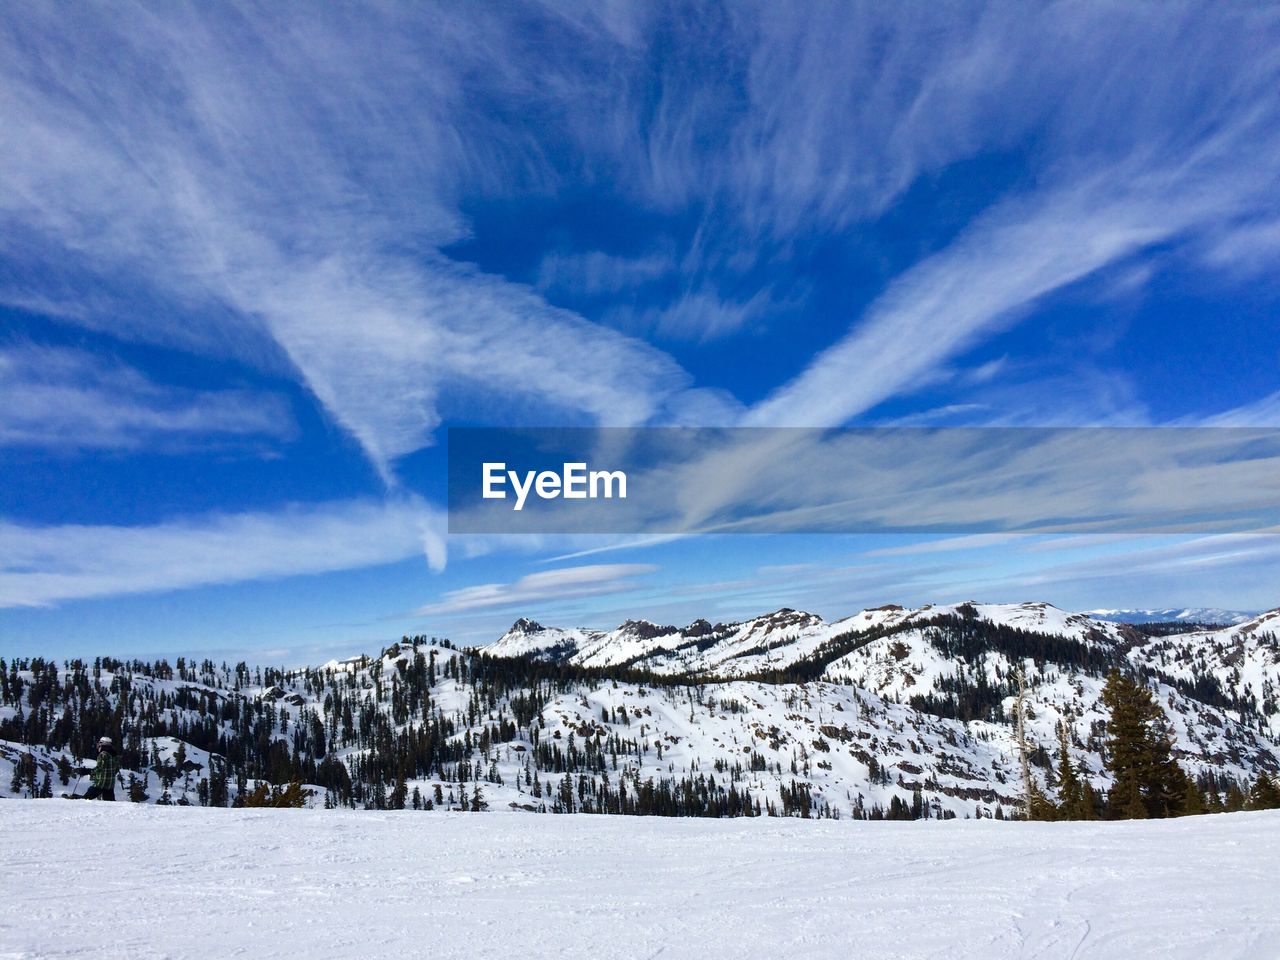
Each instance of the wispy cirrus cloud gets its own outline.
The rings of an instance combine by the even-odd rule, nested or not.
[[[820,18],[799,24],[778,8],[789,43],[764,42],[752,67],[765,97],[790,92],[797,109],[772,112],[772,136],[756,136],[735,167],[757,200],[744,209],[794,212],[803,220],[847,221],[885,207],[921,174],[1035,132],[1040,145],[1024,159],[1035,180],[1009,191],[961,229],[954,240],[899,276],[855,323],[790,383],[779,388],[747,416],[751,424],[840,424],[914,385],[976,342],[1023,319],[1038,301],[1107,267],[1192,234],[1213,235],[1218,251],[1258,228],[1257,210],[1274,209],[1280,154],[1276,100],[1264,92],[1280,82],[1280,58],[1273,43],[1277,22],[1274,11],[1244,11],[1222,20],[1195,3],[1162,11],[1061,5],[989,9],[980,18],[941,7],[937,34],[898,23],[884,58],[848,50],[837,60],[823,57],[859,33],[830,30],[831,40],[819,36]],[[845,150],[836,111],[846,112],[871,146],[866,152]],[[798,95],[835,75],[846,81],[819,102]],[[942,44],[926,65],[917,43]],[[860,42],[875,43],[882,34],[867,29]],[[788,223],[777,211],[762,227]]]
[[[482,584],[447,592],[441,600],[419,608],[414,615],[455,614],[484,609],[515,607],[529,607],[542,603],[622,592],[635,588],[638,577],[656,571],[657,567],[650,564],[595,564],[560,568],[529,574],[511,582]]]
[[[650,283],[667,275],[677,268],[673,253],[669,252],[624,257],[595,250],[582,253],[552,252],[543,257],[538,269],[536,286],[539,290],[570,293],[576,296],[592,297],[617,294]]]
[[[633,176],[666,202],[701,202],[710,207],[697,236],[700,262],[724,268],[747,247],[761,256],[878,218],[918,183],[964,160],[1018,148],[1021,171],[944,244],[892,281],[877,300],[793,382],[779,388],[746,419],[750,423],[812,425],[838,424],[914,387],[959,353],[1023,320],[1046,298],[1109,267],[1130,263],[1126,279],[1140,283],[1151,271],[1132,261],[1161,245],[1212,237],[1213,264],[1224,268],[1246,248],[1251,265],[1276,262],[1273,235],[1280,117],[1271,91],[1280,80],[1276,12],[1184,4],[1174,10],[1061,4],[960,10],[939,5],[926,11],[887,7],[817,11],[770,3],[719,21],[695,21],[688,33],[690,49],[665,71],[654,124],[629,128]],[[699,28],[727,38],[709,54],[695,50]],[[715,80],[700,86],[708,59],[715,60]]]
[[[1205,183],[1181,170],[1165,170],[1164,176],[1129,168],[1124,175],[1114,172],[1052,190],[1039,197],[1001,203],[969,227],[954,243],[901,275],[843,338],[819,354],[803,372],[752,409],[745,420],[752,425],[838,425],[896,395],[987,335],[1020,321],[1038,300],[1112,264],[1257,200],[1269,181],[1245,169]],[[1215,145],[1214,155],[1240,149],[1248,131],[1238,129]],[[1280,137],[1267,145],[1280,159]],[[1180,182],[1188,193],[1177,196]]]
[[[158,385],[133,368],[78,350],[27,345],[0,347],[0,445],[61,448],[180,449],[250,440],[285,440],[294,434],[296,427],[287,399],[273,394],[247,390],[196,390]]]
[[[70,324],[291,373],[395,488],[398,458],[426,446],[451,413],[511,422],[840,424],[937,378],[975,345],[1028,318],[1045,300],[1114,268],[1140,287],[1151,250],[1187,243],[1210,269],[1264,271],[1280,259],[1274,231],[1280,150],[1278,13],[1268,6],[1084,4],[823,8],[777,3],[654,9],[581,3],[483,10],[452,5],[323,10],[249,4],[228,8],[60,8],[29,6],[0,17],[0,301]],[[774,307],[769,267],[863,232],[905,200],[911,205],[972,159],[1010,166],[995,182],[946,193],[948,210],[869,276],[871,307],[794,319],[824,337],[816,358],[764,363],[724,389],[702,389],[671,355],[643,338],[664,338],[671,350],[756,330]],[[18,401],[16,435],[98,436],[123,444],[193,433],[280,436],[257,422],[256,399],[231,390],[185,400],[115,374],[95,375],[39,428]],[[631,208],[657,235],[621,245],[653,254],[585,250],[583,238],[539,240],[558,251],[520,250],[536,266],[524,281],[456,261],[448,252],[473,236],[473,206],[586,196]],[[1067,374],[1045,375],[1034,403],[1003,388],[1001,367],[961,383],[951,411],[1022,423],[1062,409]],[[7,582],[37,598],[146,589],[140,555],[101,543],[131,577],[104,568]],[[1077,385],[1081,419],[1145,421],[1141,401],[1100,376]],[[164,529],[100,527],[92,536],[175,549]],[[564,287],[612,303],[584,314],[556,307]],[[290,537],[291,524],[256,513],[243,530]],[[740,402],[749,378],[771,393],[746,415]],[[220,582],[231,563],[189,571],[184,582]],[[234,522],[192,518],[189,530],[217,536]],[[1235,412],[1270,422],[1273,397]],[[31,529],[9,526],[8,541],[35,544]],[[293,570],[283,557],[247,570]],[[38,534],[72,544],[70,527]],[[41,553],[56,573],[66,557]]]
[[[389,10],[353,22],[253,9],[196,14],[173,9],[141,12],[126,25],[106,12],[54,23],[35,13],[9,31],[0,117],[11,132],[0,176],[7,256],[55,275],[65,271],[109,288],[113,276],[196,305],[211,331],[193,333],[162,318],[91,317],[88,321],[117,334],[207,350],[217,342],[272,341],[333,418],[353,434],[390,484],[395,458],[430,443],[448,396],[504,397],[558,415],[630,424],[657,416],[691,384],[676,362],[652,346],[548,305],[535,291],[447,259],[437,249],[467,235],[456,201],[464,186],[500,189],[544,174],[522,131],[501,125],[482,104],[470,104],[463,80],[473,68],[503,60],[514,40],[503,25],[442,16],[427,23],[398,24]],[[516,99],[529,93],[513,52],[510,70],[485,73],[490,83]],[[300,42],[277,46],[275,39],[292,31]],[[28,304],[27,290],[13,290],[14,300]]]
[[[1215,268],[1232,275],[1250,277],[1268,270],[1280,259],[1280,216],[1247,219],[1243,222],[1231,224],[1218,233],[1207,238],[1203,255],[1206,261]]]
[[[980,595],[1026,596],[1029,591],[1043,596],[1047,591],[1103,600],[1107,604],[1121,604],[1130,596],[1143,595],[1156,605],[1196,605],[1220,597],[1243,609],[1273,609],[1280,601],[1272,571],[1280,554],[1280,531],[1271,528],[1251,533],[1227,534],[1189,538],[1157,538],[1153,541],[1118,541],[1106,552],[1083,559],[1047,553],[1048,562],[1029,570],[978,573],[963,587]]]
[[[550,194],[565,183],[600,185],[643,208],[697,216],[693,239],[660,242],[685,295],[633,309],[648,334],[705,341],[747,329],[769,307],[767,285],[720,296],[715,274],[738,276],[762,257],[878,217],[922,177],[1027,140],[1026,173],[951,242],[901,276],[802,375],[761,403],[748,422],[822,425],[845,420],[902,390],[1056,290],[1187,231],[1211,228],[1229,238],[1243,202],[1267,196],[1275,152],[1273,14],[1189,4],[1177,10],[994,6],[978,14],[941,7],[906,15],[899,7],[820,11],[764,4],[685,11],[670,25],[643,10],[536,10],[566,55],[549,62],[520,15],[476,17],[455,9],[309,13],[251,6],[233,11],[146,10],[125,27],[107,13],[56,21],[38,11],[10,25],[0,116],[11,131],[2,170],[7,252],[19,263],[62,264],[98,279],[123,271],[182,300],[207,304],[207,330],[176,329],[171,323],[96,317],[114,332],[191,345],[271,344],[391,482],[397,457],[423,446],[459,397],[487,396],[548,417],[638,424],[698,405],[689,376],[662,350],[549,305],[537,291],[452,261],[439,251],[468,236],[464,199]],[[563,265],[589,290],[626,290],[661,278],[662,260],[573,251],[544,262],[542,285],[554,285]]]
[[[1034,191],[1048,172],[1061,180],[1144,154],[1181,163],[1220,127],[1265,106],[1277,66],[1274,48],[1275,10],[1189,3],[1172,8],[1073,4],[903,7],[880,5],[815,9],[808,5],[760,2],[682,10],[660,22],[650,11],[624,7],[627,29],[604,30],[584,17],[571,18],[581,31],[581,73],[606,79],[586,98],[562,105],[564,119],[588,160],[659,209],[701,206],[698,245],[712,259],[729,255],[708,234],[741,244],[745,235],[762,253],[806,235],[836,231],[877,218],[916,183],[964,160],[1034,144],[1024,159],[1030,175],[1018,188]],[[660,28],[664,57],[651,59],[649,46]],[[558,94],[572,81],[558,74]],[[626,36],[616,47],[601,41]]]
[[[1011,533],[996,533],[992,534],[970,534],[869,550],[864,553],[867,557],[889,557],[977,550],[1004,546],[1017,539],[1026,539],[1026,535]]]
[[[1280,390],[1257,400],[1196,421],[1197,425],[1206,426],[1231,427],[1260,427],[1269,428],[1280,427]]]
[[[386,502],[360,500],[291,507],[278,511],[189,517],[147,526],[69,525],[34,527],[0,520],[0,607],[46,606],[69,600],[164,591],[351,569],[394,562],[424,553],[438,567],[444,564],[443,517],[421,501],[411,499]]]
[[[746,299],[740,301],[725,297],[708,287],[684,292],[669,302],[640,309],[627,306],[613,308],[606,313],[607,319],[621,328],[665,340],[689,341],[706,344],[761,325],[777,307],[770,290],[759,290]]]

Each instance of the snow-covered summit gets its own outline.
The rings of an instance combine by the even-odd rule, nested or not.
[[[1065,723],[1074,765],[1102,793],[1110,783],[1101,757],[1108,715],[1100,700],[1106,673],[1115,667],[1138,674],[1153,689],[1167,718],[1178,762],[1218,794],[1280,768],[1280,609],[1223,629],[1172,632],[1104,621],[1039,602],[1000,604],[968,602],[911,608],[887,604],[832,621],[785,607],[732,624],[699,619],[681,628],[634,618],[611,630],[559,628],[521,619],[497,642],[479,652],[409,637],[376,654],[335,660],[310,670],[251,669],[242,664],[11,661],[0,678],[0,795],[26,796],[73,789],[104,726],[118,716],[129,790],[154,802],[223,804],[262,781],[308,783],[314,805],[387,807],[415,803],[474,809],[479,792],[490,807],[540,810],[671,811],[722,816],[750,808],[859,816],[908,811],[918,816],[989,816],[1020,803],[1011,718],[1020,675],[1026,683],[1028,738],[1041,749],[1036,774],[1051,795],[1050,758]],[[553,679],[526,658],[565,665]]]
[[[825,655],[834,662],[843,640],[861,635],[897,631],[910,624],[945,618],[971,619],[1036,633],[1064,636],[1083,641],[1117,642],[1123,630],[1118,625],[1079,613],[1071,613],[1044,602],[994,604],[969,602],[908,608],[891,604],[865,610],[829,623],[816,614],[784,607],[743,621],[725,624],[699,619],[683,628],[638,619],[628,620],[612,630],[562,629],[521,619],[499,640],[479,650],[494,657],[530,656],[591,667],[630,666],[664,674],[734,677],[751,676],[778,670]]]

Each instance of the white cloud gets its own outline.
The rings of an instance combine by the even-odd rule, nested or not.
[[[823,11],[772,4],[738,8],[723,22],[713,16],[681,23],[684,46],[663,63],[658,104],[647,110],[643,91],[617,84],[616,121],[597,137],[637,185],[659,206],[706,205],[687,268],[724,267],[746,254],[748,263],[881,215],[918,181],[967,159],[1013,154],[1024,175],[948,246],[904,275],[801,377],[769,398],[747,422],[822,425],[841,422],[934,375],[940,365],[983,338],[1018,321],[1039,299],[1111,266],[1125,265],[1127,281],[1141,284],[1150,267],[1126,261],[1154,246],[1199,231],[1214,235],[1219,264],[1243,256],[1242,246],[1271,244],[1277,185],[1280,149],[1274,88],[1280,81],[1276,12],[1185,3],[1175,10],[1076,4],[910,9],[889,5]],[[582,117],[583,137],[601,126],[595,113]]]
[[[1252,219],[1233,224],[1207,239],[1203,256],[1209,264],[1225,272],[1250,277],[1256,274],[1272,271],[1280,260],[1280,218],[1272,219]]]
[[[489,84],[516,98],[528,95],[529,80],[506,54],[508,25],[438,12],[407,28],[391,11],[337,24],[274,10],[208,21],[169,8],[122,21],[110,16],[26,20],[5,45],[0,121],[10,131],[0,169],[0,208],[9,256],[47,272],[53,286],[65,271],[94,288],[116,278],[188,305],[195,322],[176,326],[167,316],[95,317],[85,320],[113,333],[197,349],[257,355],[263,340],[274,341],[332,417],[353,434],[390,484],[395,458],[428,444],[446,403],[473,396],[518,403],[561,420],[577,417],[624,425],[654,417],[689,384],[687,375],[662,351],[549,305],[529,289],[448,260],[435,250],[466,235],[456,202],[462,185],[508,185],[545,172],[520,132],[501,126],[481,104],[471,104],[461,78],[480,65]],[[26,288],[4,291],[11,301],[31,302]],[[299,41],[277,45],[282,30]]]
[[[0,347],[0,444],[66,448],[123,448],[207,445],[247,438],[288,439],[296,429],[288,402],[281,396],[246,390],[193,390],[157,385],[129,366],[104,360],[81,350],[28,346]]]
[[[649,564],[598,564],[562,568],[529,574],[509,583],[488,583],[446,592],[442,600],[422,607],[414,615],[452,614],[491,608],[528,606],[554,600],[564,600],[622,592],[634,588],[636,577],[653,572],[659,568]]]
[[[615,294],[651,283],[672,272],[677,266],[671,253],[654,253],[633,257],[614,256],[597,250],[581,254],[557,252],[545,255],[538,269],[537,287],[541,290],[568,292],[578,296],[592,297]]]
[[[1219,214],[1233,210],[1255,198],[1259,184],[1250,177],[1229,178],[1192,192],[1184,171],[1162,176],[1130,167],[1049,191],[1035,199],[1003,202],[966,229],[951,245],[900,276],[846,336],[818,355],[804,372],[757,405],[746,418],[751,425],[831,426],[842,423],[906,389],[985,335],[1015,323],[1040,298]],[[1242,133],[1221,142],[1220,149],[1235,148]],[[1180,183],[1188,192],[1179,198],[1170,194]]]
[[[1270,528],[1251,533],[1225,534],[1185,539],[1164,538],[1163,542],[1083,560],[1052,563],[1032,571],[1007,574],[986,585],[999,588],[1007,595],[1025,594],[1028,589],[1042,590],[1049,585],[1091,585],[1087,591],[1076,588],[1077,594],[1108,597],[1103,603],[1135,602],[1154,606],[1205,605],[1215,598],[1242,609],[1272,609],[1279,603],[1273,571],[1280,554],[1280,531]]]
[[[699,215],[689,251],[670,250],[688,293],[641,324],[662,336],[710,340],[750,325],[770,306],[760,289],[722,301],[706,284],[709,270],[740,270],[805,238],[878,216],[918,179],[962,160],[1030,142],[1026,195],[1009,194],[943,250],[896,281],[851,332],[752,414],[751,423],[838,423],[912,384],[1046,294],[1212,218],[1237,219],[1243,178],[1254,177],[1255,198],[1273,185],[1275,50],[1266,43],[1272,15],[1189,5],[1175,11],[1057,4],[1046,8],[801,10],[788,4],[764,4],[682,21],[655,75],[651,58],[658,19],[642,11],[560,8],[551,15],[561,58],[530,48],[520,15],[475,17],[464,9],[378,9],[361,16],[298,14],[286,8],[193,14],[168,6],[131,18],[24,14],[4,47],[0,119],[8,131],[0,171],[1,243],[14,262],[39,264],[54,287],[66,271],[99,284],[118,274],[195,308],[202,321],[179,326],[150,316],[81,318],[118,334],[260,357],[269,341],[390,480],[396,457],[425,445],[448,409],[484,395],[527,416],[638,424],[686,407],[687,375],[662,351],[549,306],[534,291],[445,259],[438,250],[467,237],[463,197],[546,196],[564,183],[603,184],[646,207]],[[564,269],[598,292],[659,276],[667,247],[654,257],[567,253],[544,260],[543,283],[555,284]],[[0,290],[12,302],[32,303],[27,287]]]
[[[1026,535],[1005,533],[972,534],[938,539],[866,551],[864,555],[870,557],[885,557],[917,555],[1002,547],[1017,539],[1026,539]]]
[[[1258,400],[1208,417],[1195,419],[1194,424],[1202,426],[1252,428],[1280,428],[1280,390]]]
[[[503,420],[732,422],[742,411],[727,392],[691,389],[688,375],[662,351],[550,305],[536,290],[452,261],[440,252],[469,237],[464,200],[552,197],[566,178],[698,225],[689,251],[669,251],[689,295],[649,321],[645,332],[704,339],[750,326],[762,307],[748,295],[722,304],[702,284],[712,270],[742,271],[813,239],[878,217],[922,177],[1020,145],[1015,186],[936,252],[899,277],[841,339],[744,419],[751,423],[839,424],[920,383],[980,339],[1016,321],[1041,298],[1149,248],[1201,230],[1215,239],[1210,263],[1232,263],[1249,237],[1270,242],[1277,162],[1275,10],[1188,4],[1177,8],[1115,5],[817,9],[771,3],[686,18],[677,29],[629,5],[560,7],[554,14],[575,39],[554,59],[523,30],[526,12],[475,15],[466,7],[341,9],[140,7],[129,17],[85,6],[72,17],[39,5],[5,18],[0,54],[0,251],[9,267],[0,283],[4,301],[115,334],[292,370],[393,485],[396,458],[427,444],[442,417],[492,404]],[[257,535],[301,533],[269,514],[236,521],[199,519],[141,530],[3,527],[6,544],[65,543],[49,575],[6,566],[4,595],[26,603],[240,577],[229,559],[201,567],[176,547],[186,535],[242,533],[253,545],[264,577],[303,561],[275,555]],[[132,381],[132,399],[72,397],[65,408],[81,421],[95,412],[104,438],[186,432],[183,404]],[[600,294],[659,278],[667,247],[655,240],[658,257],[544,260],[547,289],[569,276]],[[224,393],[199,406],[204,428],[237,435],[257,428],[250,398]],[[334,563],[365,556],[357,528],[317,510],[307,523],[349,530],[357,543],[332,551]],[[149,573],[130,545],[153,537],[157,569],[177,554],[174,570]],[[122,560],[117,566],[75,559],[76,537]],[[659,24],[671,49],[655,73],[652,42]],[[168,304],[181,310],[136,309],[138,296]],[[1251,412],[1270,417],[1272,397]]]
[[[42,606],[75,599],[162,591],[350,569],[399,561],[424,552],[436,567],[444,564],[443,517],[418,500],[387,502],[352,501],[293,507],[272,513],[217,514],[137,527],[94,525],[27,526],[0,520],[0,607]]]
[[[381,261],[358,269],[336,258],[310,268],[295,267],[292,276],[284,263],[229,294],[244,312],[261,314],[316,396],[362,444],[373,463],[389,473],[393,459],[428,444],[447,397],[471,396],[491,405],[524,402],[572,417],[584,415],[604,425],[632,425],[656,416],[671,396],[679,394],[689,378],[662,352],[549,305],[521,287],[440,260],[425,269]]]
[[[1085,362],[1050,357],[1000,381],[970,387],[965,394],[969,402],[944,405],[885,420],[877,420],[876,426],[904,426],[1069,427],[1152,426],[1151,414],[1126,370],[1103,370]]]
[[[602,42],[609,35],[583,22],[583,61],[608,82],[594,84],[589,95],[560,106],[592,163],[587,172],[629,187],[663,210],[694,206],[704,212],[699,227],[744,227],[747,242],[790,244],[796,237],[840,229],[881,215],[918,181],[971,158],[1016,155],[1033,187],[1047,175],[1075,177],[1142,153],[1183,163],[1218,127],[1238,122],[1252,111],[1275,112],[1269,96],[1277,75],[1275,10],[1191,2],[1172,8],[1113,4],[825,6],[769,2],[734,4],[728,12],[705,10],[664,23],[662,61],[646,60],[655,17],[639,12],[629,26],[624,50]],[[742,231],[729,230],[705,247],[706,256],[726,258],[743,245]]]
[[[1274,88],[1280,80],[1275,11],[1217,17],[1222,8],[1186,4],[1176,10],[1059,4],[1044,7],[991,7],[980,15],[938,5],[908,24],[893,7],[872,9],[857,30],[773,4],[771,28],[750,61],[752,107],[734,171],[742,209],[756,213],[762,231],[855,221],[883,210],[923,173],[1032,139],[1022,158],[1035,181],[1004,196],[961,230],[953,242],[895,279],[844,337],[823,351],[803,373],[757,406],[748,423],[822,426],[841,423],[934,375],[938,367],[992,333],[1016,323],[1041,298],[1160,243],[1197,231],[1230,237],[1260,210],[1274,210],[1280,154]]]
[[[620,326],[667,340],[680,340],[704,343],[723,338],[764,324],[769,314],[778,308],[769,290],[761,290],[744,300],[725,299],[710,287],[687,291],[667,304],[640,309],[624,307],[610,313],[610,319]]]
[[[547,557],[543,562],[551,563],[597,555],[604,553],[646,548],[684,539],[684,534],[660,534],[652,536],[626,535],[622,536],[604,535],[596,535],[589,538],[594,545],[581,547],[570,552]],[[577,541],[583,541],[586,537],[577,537]]]

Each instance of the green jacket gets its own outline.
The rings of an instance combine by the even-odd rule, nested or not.
[[[104,750],[99,753],[96,765],[91,777],[91,784],[101,790],[113,790],[115,785],[115,779],[120,770],[120,762],[115,752]]]

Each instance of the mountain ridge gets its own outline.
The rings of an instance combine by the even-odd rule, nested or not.
[[[806,611],[785,607],[740,621],[713,624],[699,618],[684,628],[631,618],[612,630],[549,627],[521,617],[498,641],[475,648],[490,657],[537,656],[589,666],[609,666],[640,661],[655,671],[723,676],[711,668],[713,664],[737,676],[761,665],[749,659],[760,643],[778,650],[790,643],[798,644],[793,653],[813,647],[812,641],[852,632],[891,627],[927,617],[967,615],[1024,629],[1074,634],[1084,630],[1116,635],[1121,629],[1113,622],[1063,610],[1043,601],[995,604],[968,601],[946,605],[927,604],[913,609],[890,603],[832,621]],[[692,645],[698,648],[699,658],[664,656]]]
[[[1104,621],[1039,603],[884,606],[832,621],[786,607],[734,624],[698,619],[683,628],[631,619],[612,631],[555,628],[524,618],[494,644],[470,650],[422,637],[407,637],[376,655],[332,660],[318,667],[290,671],[190,662],[0,660],[0,795],[25,796],[84,766],[100,733],[117,736],[136,795],[151,802],[233,803],[261,782],[310,784],[313,805],[387,807],[435,805],[475,810],[482,804],[526,810],[732,816],[764,811],[799,816],[990,816],[1016,810],[1022,799],[1013,722],[1019,679],[1024,677],[1034,779],[1048,796],[1055,794],[1053,753],[1064,728],[1073,765],[1100,795],[1111,783],[1102,758],[1109,714],[1101,702],[1105,675],[1113,668],[1135,674],[1151,689],[1165,714],[1174,754],[1208,795],[1221,798],[1280,768],[1280,609],[1230,627],[1175,632]]]

